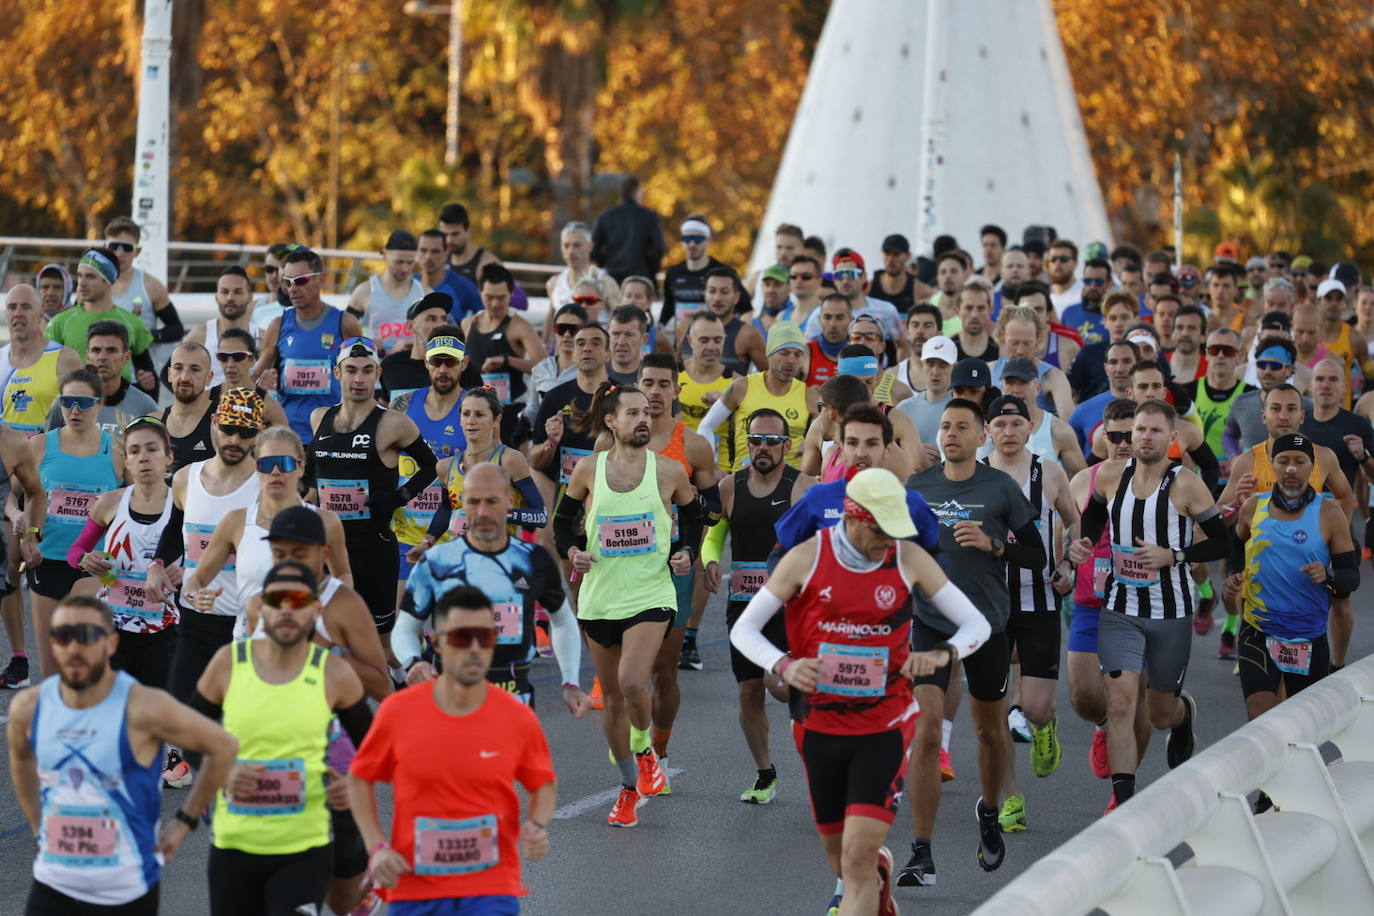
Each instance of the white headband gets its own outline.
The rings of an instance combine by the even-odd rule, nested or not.
[[[694,219],[688,219],[681,224],[680,231],[680,235],[700,235],[710,238],[712,234],[709,226],[705,221]]]

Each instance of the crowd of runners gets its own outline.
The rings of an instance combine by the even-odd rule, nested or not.
[[[667,763],[684,678],[710,677],[696,641],[711,596],[724,595],[741,742],[740,803],[767,805],[780,791],[767,697],[785,701],[834,895],[815,910],[845,916],[898,913],[894,888],[937,883],[934,827],[964,695],[978,759],[956,761],[965,780],[976,763],[978,865],[992,872],[1033,817],[1014,745],[1025,742],[1035,779],[1084,765],[1102,780],[1105,812],[1130,801],[1152,733],[1163,730],[1170,768],[1194,754],[1199,705],[1237,702],[1185,689],[1194,642],[1214,638],[1253,718],[1347,662],[1374,461],[1374,292],[1354,266],[1276,251],[1242,260],[1228,242],[1201,268],[1157,252],[984,227],[969,251],[947,235],[916,257],[901,234],[885,238],[877,271],[858,252],[779,225],[773,265],[745,276],[711,256],[712,220],[695,214],[680,225],[682,258],[664,271],[625,269],[618,221],[562,227],[563,269],[531,291],[471,235],[468,211],[452,203],[419,235],[397,228],[381,252],[386,268],[331,306],[322,256],[299,243],[273,245],[260,265],[226,267],[216,280],[216,317],[185,328],[165,284],[136,267],[140,227],[120,217],[74,266],[54,263],[3,293],[10,343],[0,350],[3,623],[10,650],[7,738],[11,779],[37,844],[26,914],[156,914],[161,874],[190,830],[211,831],[207,903],[211,914],[375,913],[486,916],[519,912],[521,863],[547,854],[558,783],[535,703],[601,720],[615,795],[605,823],[627,829],[658,815],[645,802],[673,791]],[[1090,747],[1064,748],[1055,697],[1062,670],[1073,713],[1095,726]],[[535,696],[534,665],[558,667],[558,697]],[[163,788],[178,791],[175,817],[160,823]]]

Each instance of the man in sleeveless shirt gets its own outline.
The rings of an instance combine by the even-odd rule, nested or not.
[[[609,357],[608,333],[598,325],[590,324],[577,330],[572,340],[576,372],[574,379],[552,388],[543,398],[533,426],[530,463],[540,474],[540,484],[546,505],[552,505],[557,490],[569,483],[575,463],[593,452],[597,431],[583,428],[575,420],[589,412],[595,392],[607,381],[606,367]]]
[[[588,280],[596,281],[608,311],[620,305],[620,290],[615,280],[601,268],[591,263],[592,230],[585,222],[573,221],[566,224],[560,232],[560,252],[566,266],[564,270],[549,278],[546,284],[546,295],[554,308],[570,302],[579,283]]]
[[[39,638],[51,639],[58,671],[40,686],[18,693],[8,707],[9,767],[18,800],[39,847],[25,916],[110,912],[138,916],[154,916],[158,911],[160,869],[174,858],[187,834],[199,825],[201,813],[224,784],[239,744],[222,728],[160,690],[142,686],[109,664],[118,642],[110,607],[92,596],[68,596],[53,611],[50,631]],[[162,799],[157,785],[164,742],[191,748],[206,755],[200,776],[173,817],[158,828]]]
[[[526,374],[546,356],[545,348],[533,326],[522,316],[511,311],[511,296],[516,284],[512,274],[501,264],[488,264],[483,268],[478,280],[484,310],[464,319],[462,325],[469,359],[481,376],[482,384],[492,387],[502,405],[501,440],[508,445],[515,445],[514,434],[524,402]]]
[[[749,466],[721,480],[722,519],[709,531],[702,550],[705,590],[715,595],[725,579],[727,584],[726,631],[732,630],[748,602],[767,579],[766,561],[774,543],[776,523],[816,481],[784,463],[791,442],[785,418],[772,408],[761,408],[748,419]],[[765,683],[777,699],[787,695],[781,681],[750,661],[731,644],[731,667],[737,684],[740,724],[757,770],[757,776],[739,799],[748,804],[769,804],[778,789],[777,772],[770,753],[768,720],[765,708]],[[766,637],[779,647],[787,645],[782,616],[776,616],[762,629]],[[731,546],[732,564],[727,576],[721,565],[726,537],[733,531]]]
[[[1025,403],[1030,421],[1029,439],[1036,454],[1060,465],[1070,477],[1086,466],[1082,452],[1071,427],[1063,420],[1039,406],[1040,380],[1036,364],[1028,357],[1018,357],[1008,360],[1004,365],[1000,382],[1003,393],[1017,397]]]
[[[216,281],[215,300],[218,316],[191,329],[185,337],[185,341],[199,343],[211,353],[211,385],[218,385],[224,382],[224,373],[219,361],[214,358],[220,340],[225,332],[232,328],[238,328],[258,337],[253,322],[251,283],[245,270],[240,265],[231,265],[223,270]]]
[[[161,279],[154,277],[134,264],[140,254],[141,228],[131,218],[121,216],[110,220],[105,229],[105,246],[115,253],[121,272],[110,291],[114,304],[129,311],[141,321],[150,333],[154,345],[150,351],[155,373],[159,373],[171,345],[181,340],[186,333],[175,306],[171,303],[167,287]]]
[[[495,254],[476,244],[471,237],[469,212],[462,203],[451,202],[441,208],[437,219],[438,231],[445,243],[448,266],[475,284],[482,268],[491,263],[501,263]]]
[[[0,427],[0,496],[4,497],[8,512],[5,528],[5,565],[0,573],[0,614],[12,656],[0,677],[0,687],[17,688],[29,685],[29,665],[25,645],[23,596],[19,589],[21,560],[32,568],[43,561],[38,537],[45,518],[47,501],[42,480],[28,439],[16,431]],[[12,480],[17,486],[16,493],[23,499],[9,500]]]
[[[900,234],[890,234],[882,242],[883,269],[874,272],[869,290],[870,297],[889,301],[904,317],[915,303],[914,285],[916,279],[906,268],[911,258],[910,245],[906,237]]]
[[[675,615],[676,594],[670,573],[685,574],[698,555],[704,517],[686,473],[678,462],[659,459],[648,447],[652,431],[647,398],[640,390],[604,387],[592,405],[594,422],[609,429],[615,440],[608,451],[579,460],[554,520],[557,551],[584,580],[579,593],[578,614],[605,697],[604,732],[621,779],[621,790],[607,821],[613,826],[632,827],[638,823],[636,810],[648,797],[661,793],[666,781],[651,742],[651,701],[647,685],[655,657]],[[670,551],[672,521],[668,504],[678,506],[680,547]],[[579,546],[585,536],[588,550]],[[585,503],[585,521],[579,526]]]
[[[171,469],[172,473],[194,462],[207,459],[213,454],[212,425],[214,405],[209,392],[211,357],[204,345],[186,340],[173,350],[167,368],[167,378],[174,400],[161,414],[172,441],[173,462]]]
[[[849,343],[849,330],[852,319],[849,299],[834,292],[822,298],[818,310],[817,322],[820,332],[815,338],[808,340],[805,379],[807,385],[813,387],[822,385],[837,373],[840,353]]]
[[[1322,316],[1320,337],[1325,355],[1340,360],[1347,377],[1357,370],[1365,384],[1374,374],[1374,363],[1369,354],[1369,348],[1364,335],[1345,321],[1347,288],[1341,280],[1330,277],[1318,284],[1316,300]],[[1347,387],[1344,406],[1348,410],[1352,405],[1352,397]]]
[[[718,267],[708,272],[704,288],[705,310],[715,314],[725,326],[725,338],[720,361],[738,375],[748,372],[750,365],[762,371],[766,366],[765,344],[763,336],[753,324],[740,318],[736,308],[740,300],[741,285],[737,273],[730,267]],[[686,336],[689,326],[679,324],[677,333],[679,349],[685,358],[693,354]]]
[[[353,314],[330,306],[323,301],[324,271],[322,258],[310,249],[297,248],[286,255],[281,268],[282,283],[289,295],[291,306],[270,324],[262,338],[260,356],[252,374],[256,379],[269,370],[276,370],[278,398],[293,429],[307,445],[314,434],[310,419],[314,409],[338,402],[340,390],[338,380],[333,376],[334,357],[342,340],[361,335],[361,324]]]
[[[351,292],[347,309],[362,322],[364,335],[374,340],[384,355],[405,350],[411,344],[406,314],[409,305],[424,296],[424,287],[415,275],[418,241],[409,231],[399,229],[392,232],[380,253],[385,264],[384,272],[357,285]]]
[[[685,323],[687,339],[692,343],[692,354],[682,361],[683,368],[679,374],[679,398],[681,418],[690,428],[699,431],[701,423],[711,406],[715,404],[737,377],[722,361],[725,338],[724,323],[710,310],[699,310]],[[717,464],[723,468],[731,465],[732,436],[722,436],[717,451]]]
[[[1183,688],[1190,653],[1194,596],[1187,564],[1225,559],[1231,548],[1229,531],[1205,483],[1194,473],[1170,462],[1167,455],[1175,436],[1176,415],[1170,404],[1153,399],[1137,405],[1131,433],[1132,460],[1104,464],[1095,481],[1082,518],[1082,538],[1070,545],[1070,560],[1076,564],[1091,562],[1092,549],[1109,523],[1112,565],[1099,625],[1098,653],[1108,695],[1108,749],[1114,790],[1108,810],[1133,797],[1139,754],[1133,727],[1142,668],[1147,671],[1148,689],[1145,701],[1153,727],[1170,730],[1166,760],[1172,769],[1191,757],[1195,749],[1196,702]],[[1194,524],[1200,527],[1205,537],[1200,542],[1193,539]]]

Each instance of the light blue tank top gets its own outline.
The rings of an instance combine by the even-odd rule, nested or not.
[[[1314,584],[1299,568],[1315,560],[1329,567],[1331,559],[1329,547],[1322,535],[1320,521],[1323,499],[1317,498],[1310,502],[1299,519],[1279,520],[1269,515],[1270,493],[1261,493],[1258,497],[1246,547],[1246,585],[1243,591],[1243,610],[1246,620],[1268,636],[1289,640],[1312,639],[1327,631],[1330,593],[1325,585]]]
[[[278,390],[281,404],[291,427],[307,445],[313,438],[309,417],[315,408],[339,403],[341,388],[333,374],[334,362],[341,340],[342,311],[326,304],[322,319],[316,328],[304,329],[297,322],[297,311],[293,306],[282,313],[277,347],[279,370]]]
[[[118,906],[140,898],[158,882],[162,860],[154,852],[160,805],[161,751],[145,767],[135,759],[127,733],[127,702],[134,678],[120,671],[107,698],[89,709],[73,709],[62,701],[58,674],[43,680],[30,734],[40,780],[40,815],[39,850],[32,869],[35,879],[66,895],[95,905]]]
[[[60,428],[47,432],[43,459],[39,471],[48,501],[46,516],[40,547],[44,559],[66,562],[66,553],[80,534],[100,495],[121,486],[115,475],[111,455],[113,440],[108,432],[102,432],[98,451],[94,455],[77,457],[66,454],[60,444]]]

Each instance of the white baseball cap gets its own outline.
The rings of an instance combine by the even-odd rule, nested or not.
[[[944,361],[950,365],[954,365],[958,360],[958,354],[956,344],[947,336],[936,336],[926,341],[921,352],[921,359],[925,360],[934,358]]]
[[[1338,291],[1344,296],[1347,292],[1346,285],[1339,280],[1332,278],[1328,278],[1321,281],[1317,290],[1317,298],[1320,299],[1325,297],[1329,292]]]

